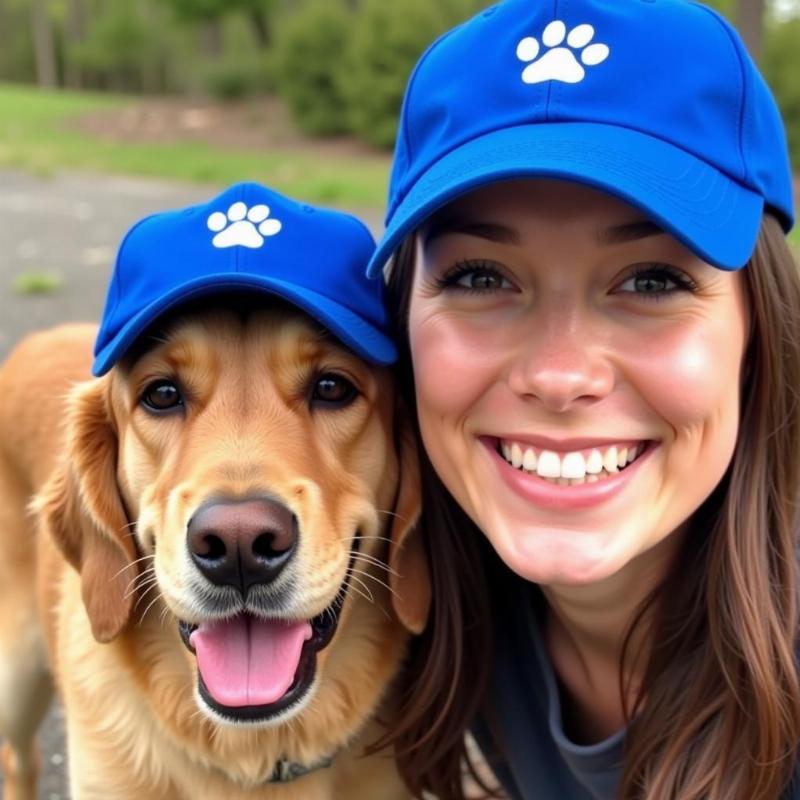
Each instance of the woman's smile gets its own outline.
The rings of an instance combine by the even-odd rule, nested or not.
[[[574,486],[606,479],[623,471],[643,453],[647,443],[639,441],[617,441],[611,444],[595,442],[588,446],[575,442],[562,442],[559,447],[543,444],[538,447],[531,443],[521,442],[514,438],[501,437],[498,441],[497,451],[501,454],[506,462],[516,469],[560,486]]]
[[[565,510],[588,508],[607,501],[623,490],[636,472],[641,461],[646,459],[652,444],[646,441],[617,441],[612,444],[596,442],[590,447],[582,447],[579,442],[562,442],[558,448],[552,445],[538,447],[522,442],[517,438],[482,437],[481,441],[505,485],[523,499],[543,509]]]

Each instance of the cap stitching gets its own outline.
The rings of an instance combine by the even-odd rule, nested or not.
[[[527,122],[514,126],[506,126],[485,131],[479,136],[459,141],[440,154],[437,159],[429,163],[403,194],[402,198],[396,203],[391,215],[387,217],[387,228],[401,206],[418,185],[438,164],[452,153],[480,138],[516,128],[528,127],[539,124]],[[668,139],[655,135],[653,132],[615,123],[612,127],[627,130],[662,142],[676,148],[707,165],[706,159],[691,151],[686,150]],[[555,122],[547,123],[552,125],[573,124],[591,124],[609,127],[610,123],[579,120],[561,119]],[[712,167],[735,183],[742,184],[742,180],[738,176],[734,176],[716,166]],[[744,187],[754,191],[750,187]]]
[[[413,162],[413,150],[411,138],[410,127],[407,122],[411,115],[410,107],[411,107],[413,91],[415,87],[417,77],[423,65],[439,44],[472,20],[469,20],[441,35],[429,46],[420,58],[410,76],[404,102],[405,107],[400,114],[403,122],[401,133],[404,142],[409,165]],[[402,184],[407,181],[408,168],[404,172]],[[395,209],[400,204],[401,200],[397,200],[394,204]],[[407,192],[401,190],[398,194],[404,197]]]
[[[120,299],[123,293],[122,284],[121,256],[129,239],[138,228],[148,221],[159,215],[158,211],[145,217],[133,225],[123,238],[117,251],[113,275],[117,278],[116,282],[112,280],[112,284],[115,288],[113,304],[103,315],[103,319],[112,318],[119,305]]]
[[[375,337],[375,333],[393,348],[394,344],[388,331],[380,322],[368,319],[344,304],[332,301],[355,317],[343,326],[331,321],[323,322],[298,299],[288,297],[273,287],[267,288],[255,275],[256,281],[250,281],[248,273],[240,273],[245,281],[237,280],[227,283],[223,281],[213,286],[214,291],[225,288],[237,289],[247,286],[254,290],[283,298],[327,328],[345,345],[368,360],[381,364],[392,363],[375,355],[373,346],[366,347],[350,326],[363,326],[358,334]],[[153,315],[149,315],[148,320],[128,331],[127,335],[121,336],[125,326],[104,346],[103,350],[113,345],[112,352],[105,356],[102,374],[108,371],[130,347],[141,334],[155,319],[176,309],[193,298],[206,295],[212,285],[193,286],[188,292],[173,297]],[[371,345],[377,343],[379,347],[383,344],[373,338]],[[96,355],[94,369],[101,350]],[[317,313],[323,314],[317,309]]]
[[[247,210],[245,213],[249,212],[249,204],[247,201],[247,183],[243,183],[239,185],[237,193],[239,199],[244,205]],[[238,247],[234,247],[232,252],[233,258],[233,271],[239,273],[241,260],[242,255],[240,251],[242,248]]]
[[[740,81],[740,97],[738,103],[738,108],[733,108],[734,114],[737,118],[737,148],[742,168],[742,181],[750,185],[750,173],[744,150],[743,139],[745,120],[745,98],[747,90],[746,77],[746,72],[738,44],[727,23],[717,12],[699,3],[691,3],[711,17],[723,31],[733,51],[733,59],[738,69]]]
[[[653,183],[649,175],[638,170],[635,164],[630,161],[626,160],[623,167],[615,161],[605,161],[605,166],[621,175],[626,175],[630,178],[636,175],[636,180],[639,186],[647,186],[650,191],[661,198],[664,202],[677,209],[684,210],[685,204],[675,202],[675,194],[662,191],[658,183]],[[721,200],[713,210],[694,209],[694,224],[707,230],[719,230],[720,224],[709,225],[704,218],[715,211],[718,207],[724,204]],[[492,181],[507,179],[526,175],[526,170],[516,167],[506,170],[502,170],[497,174],[493,176]],[[475,186],[484,185],[486,181],[480,180],[475,185],[471,179],[460,186],[455,196],[466,192]],[[555,176],[565,174],[560,169],[537,171],[537,175],[550,175]],[[594,181],[584,179],[584,183],[594,185]],[[449,198],[443,200],[442,204],[449,202]],[[734,208],[729,207],[730,214]],[[415,217],[417,212],[410,216]],[[402,227],[406,227],[405,223]]]
[[[550,105],[553,94],[554,81],[548,81],[547,90],[547,96],[545,101],[544,114],[544,122],[551,122],[550,111]],[[559,19],[558,14],[558,0],[553,0],[552,20],[556,20]],[[557,108],[558,104],[558,98],[556,97],[554,101]],[[555,113],[557,117],[557,109]]]
[[[418,209],[407,217],[395,232],[391,234],[383,244],[377,250],[385,262],[386,258],[385,252],[387,243],[392,242],[392,249],[397,245],[393,244],[417,225],[421,220]],[[452,196],[439,198],[436,205],[430,208],[426,208],[425,217],[432,213],[433,209],[451,201],[454,197],[467,192],[479,185],[483,185],[483,180],[476,183],[468,181]],[[718,230],[720,225],[710,226],[701,222],[701,218],[695,213],[693,220],[695,226],[710,231]],[[654,193],[659,195],[666,202],[678,208],[683,206],[676,206],[673,198],[656,189]],[[626,162],[622,172],[630,176],[631,170],[630,163]],[[507,177],[511,177],[518,172],[514,169]],[[733,207],[729,206],[729,218],[733,211]],[[687,246],[694,247],[691,243],[686,240]],[[502,178],[495,174],[494,180]],[[727,205],[723,201],[717,205]],[[683,237],[676,233],[677,238]],[[595,185],[588,181],[588,185]],[[712,255],[709,260],[714,260]],[[630,201],[635,205],[636,201]]]

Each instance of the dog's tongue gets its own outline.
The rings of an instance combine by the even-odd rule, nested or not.
[[[281,698],[291,686],[297,670],[303,644],[313,634],[308,621],[292,622],[277,620],[263,620],[247,615],[240,615],[234,618],[199,626],[189,638],[196,652],[199,670],[206,688],[215,701],[225,706],[234,707],[270,704]]]

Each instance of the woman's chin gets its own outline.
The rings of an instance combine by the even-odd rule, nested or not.
[[[521,535],[489,537],[502,560],[518,575],[528,581],[545,586],[582,586],[596,584],[609,578],[622,569],[629,560],[616,537],[597,532],[589,533],[562,529],[554,530],[537,529]]]

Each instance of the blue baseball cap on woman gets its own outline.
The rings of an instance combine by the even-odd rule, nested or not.
[[[158,317],[188,300],[215,293],[240,290],[279,296],[306,311],[358,354],[372,363],[389,364],[396,360],[396,349],[388,333],[388,324],[382,300],[382,281],[365,278],[365,269],[376,245],[364,223],[350,215],[301,203],[256,183],[239,183],[204,204],[150,215],[133,226],[120,246],[95,347],[94,376],[105,374]]]
[[[387,229],[370,263],[369,274],[378,274],[398,245],[433,212],[472,189],[497,181],[531,177],[547,177],[583,183],[629,202],[711,264],[730,271],[742,267],[752,254],[764,210],[775,215],[787,233],[793,223],[792,179],[785,133],[776,103],[735,30],[718,13],[690,0],[504,0],[441,37],[424,54],[411,76],[403,105],[390,184]]]

